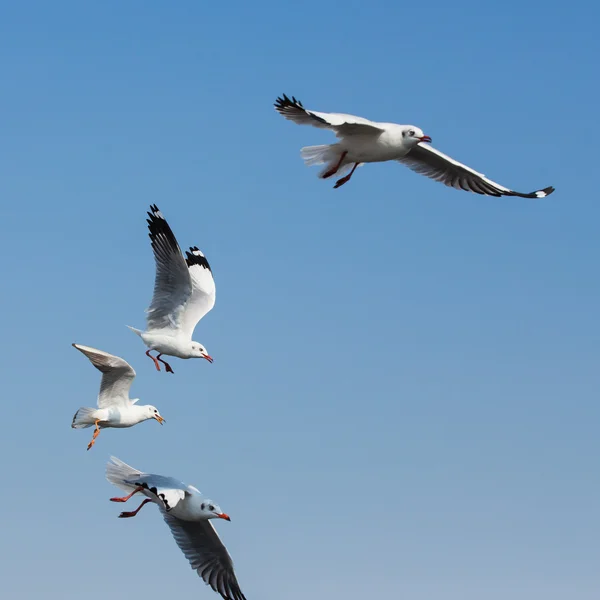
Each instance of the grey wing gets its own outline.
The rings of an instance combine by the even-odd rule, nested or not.
[[[148,220],[149,234],[156,264],[156,273],[154,291],[152,301],[147,311],[147,322],[149,330],[171,329],[178,329],[183,310],[192,293],[192,286],[187,264],[175,237],[169,225],[156,205],[152,205]]]
[[[414,171],[454,188],[489,196],[517,196],[527,198],[543,198],[555,191],[552,186],[529,193],[518,192],[505,187],[489,179],[484,175],[457,161],[428,145],[419,143],[404,157],[397,160]]]
[[[201,578],[226,600],[246,600],[235,577],[233,562],[230,556],[210,521],[185,521],[177,518],[163,510],[163,516],[173,535],[180,549]]]
[[[379,124],[364,118],[346,114],[336,113],[325,113],[313,111],[304,108],[301,102],[292,97],[292,100],[283,93],[283,97],[277,99],[274,105],[276,110],[285,118],[298,124],[309,125],[320,128],[330,129],[334,131],[338,137],[342,137],[354,135],[367,135],[371,134],[376,135],[385,130]]]
[[[103,372],[98,400],[98,408],[122,407],[130,405],[129,391],[136,374],[135,370],[122,358],[94,348],[73,343],[73,346],[84,354],[99,371]]]

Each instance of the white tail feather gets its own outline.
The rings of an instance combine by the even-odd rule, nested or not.
[[[141,337],[143,331],[135,328],[131,326],[127,326],[127,327],[139,336]]]
[[[325,164],[324,169],[317,175],[321,178],[339,163],[343,150],[340,149],[339,144],[332,144],[330,145],[321,145],[305,147],[301,149],[301,156],[307,166],[311,166]],[[334,175],[341,175],[348,170],[351,164],[343,162]]]
[[[96,419],[95,416],[97,409],[88,407],[81,407],[75,414],[73,418],[72,424],[72,428],[86,428],[94,425]]]
[[[106,477],[109,482],[118,487],[126,491],[131,491],[137,487],[129,482],[134,481],[140,477],[143,473],[128,465],[119,459],[113,456],[111,456],[106,468]]]

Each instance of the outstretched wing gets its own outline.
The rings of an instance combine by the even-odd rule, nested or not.
[[[156,205],[152,205],[147,219],[151,243],[154,254],[156,266],[155,286],[152,301],[147,311],[147,320],[148,330],[175,329],[179,327],[182,312],[192,293],[192,283],[186,262],[176,239],[169,225]]]
[[[442,153],[429,145],[419,143],[404,157],[397,160],[414,171],[454,188],[490,196],[517,196],[527,198],[542,198],[548,196],[554,191],[554,187],[549,187],[529,193],[523,193],[512,190],[494,182],[480,173]]]
[[[170,528],[175,540],[189,562],[191,566],[206,583],[225,600],[246,600],[240,588],[234,572],[233,562],[230,556],[212,524],[209,520],[197,521],[183,521],[163,510],[164,520]]]
[[[186,304],[181,316],[181,331],[191,339],[196,324],[214,307],[216,296],[216,289],[215,284],[210,266],[204,254],[196,247],[191,247],[186,253],[186,262],[192,284],[192,293]]]
[[[380,133],[385,130],[379,124],[363,118],[351,115],[336,113],[325,113],[313,111],[304,108],[301,102],[292,97],[292,100],[283,93],[283,97],[278,98],[274,104],[276,111],[289,120],[302,125],[311,125],[315,127],[333,130],[338,138],[355,135],[375,135]]]
[[[102,372],[102,376],[99,395],[98,396],[98,407],[102,409],[114,407],[123,407],[131,405],[129,397],[129,391],[136,374],[135,370],[123,359],[119,357],[97,349],[73,343],[72,345],[86,356],[96,368]]]

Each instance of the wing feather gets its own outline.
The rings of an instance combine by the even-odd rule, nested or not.
[[[355,135],[367,135],[371,134],[376,135],[385,130],[379,124],[364,118],[352,115],[337,113],[326,113],[309,110],[304,108],[301,102],[293,97],[290,100],[284,93],[282,97],[278,97],[274,105],[276,110],[285,118],[301,125],[311,125],[318,128],[330,129],[334,131],[338,138]]]
[[[186,521],[179,519],[163,510],[163,516],[165,521],[170,528],[177,544],[189,562],[191,566],[206,583],[225,600],[245,600],[235,575],[232,559],[217,533],[211,522],[207,520],[199,521]]]
[[[484,195],[500,197],[501,196],[517,196],[527,198],[542,198],[548,196],[554,191],[554,187],[549,187],[529,193],[523,193],[512,190],[489,179],[484,175],[457,161],[428,145],[419,142],[405,157],[397,160],[414,171],[451,187]]]
[[[216,298],[216,288],[211,268],[204,254],[196,247],[191,247],[186,253],[186,262],[192,285],[192,293],[186,304],[185,308],[181,316],[181,331],[191,339],[194,330],[197,324],[214,306]]]
[[[156,267],[155,283],[153,297],[147,312],[147,320],[148,330],[175,329],[179,328],[181,316],[185,306],[192,294],[192,283],[186,262],[178,243],[169,225],[156,205],[152,205],[147,219],[151,243],[154,254]]]
[[[86,356],[97,369],[102,372],[102,376],[98,400],[98,407],[102,409],[106,408],[130,406],[132,403],[129,398],[129,391],[136,374],[135,370],[122,358],[94,348],[73,343],[72,345]]]

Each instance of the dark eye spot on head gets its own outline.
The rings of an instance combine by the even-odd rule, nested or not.
[[[202,503],[201,505],[201,509],[204,510],[205,508],[205,503]]]
[[[410,130],[409,133],[409,135],[413,136],[415,135],[415,131],[414,130]]]
[[[209,510],[213,511],[214,510],[214,506],[212,505],[210,505],[209,508]]]

